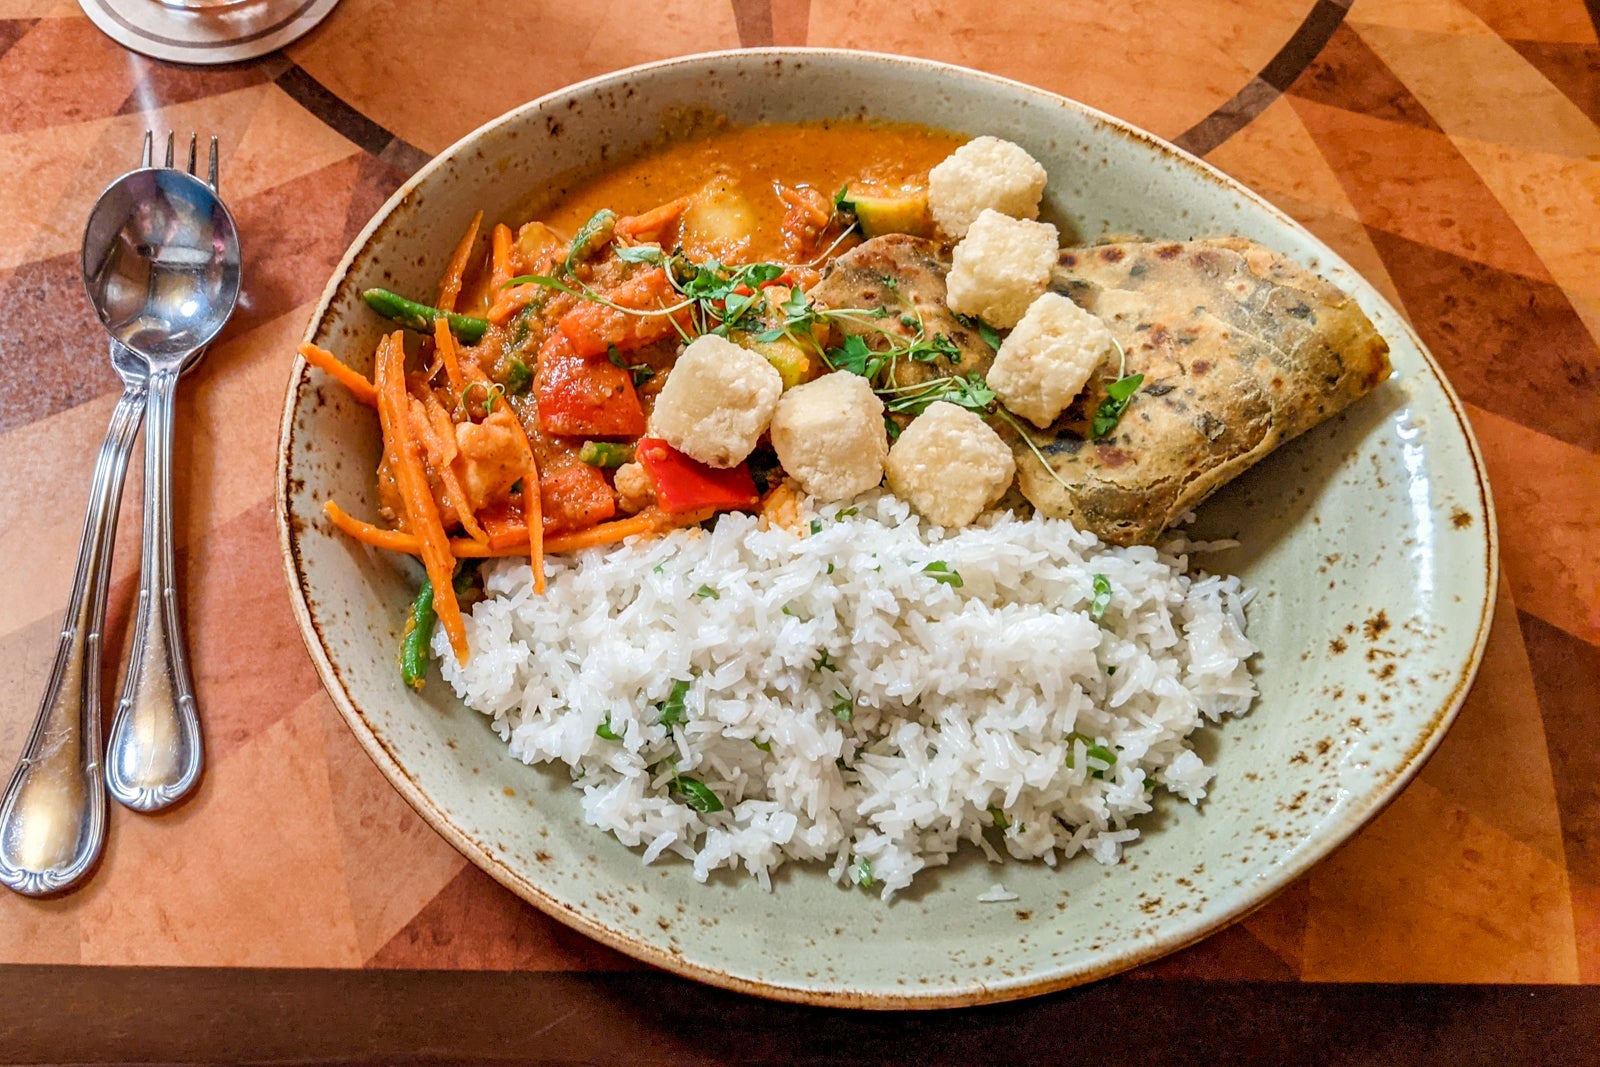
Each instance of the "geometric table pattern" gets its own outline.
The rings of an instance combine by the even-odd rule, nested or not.
[[[0,892],[0,964],[584,971],[635,970],[639,965],[548,920],[470,866],[414,814],[363,754],[321,690],[291,618],[271,514],[272,466],[286,372],[315,297],[347,243],[392,190],[431,154],[502,110],[579,78],[654,59],[716,48],[778,44],[872,48],[959,62],[1077,98],[1173,139],[1262,193],[1350,260],[1408,316],[1461,393],[1487,460],[1501,528],[1504,579],[1484,666],[1456,725],[1416,781],[1350,843],[1246,921],[1132,976],[1182,980],[1600,983],[1600,178],[1600,10],[1579,0],[1224,0],[1048,6],[1011,0],[773,0],[478,4],[344,0],[320,29],[284,51],[234,67],[179,68],[127,53],[97,32],[71,0],[0,0],[0,549],[8,587],[0,619],[0,758],[13,760],[37,706],[68,589],[90,466],[118,386],[78,279],[77,242],[99,188],[131,163],[146,126],[219,136],[224,188],[244,235],[246,291],[226,334],[180,392],[177,536],[195,677],[209,749],[204,785],[189,804],[155,819],[114,811],[103,866],[83,890],[43,903]],[[139,469],[133,464],[113,580],[106,684],[110,692],[137,586]]]

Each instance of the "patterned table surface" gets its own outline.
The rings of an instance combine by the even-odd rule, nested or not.
[[[0,964],[586,971],[632,970],[636,965],[543,917],[480,874],[419,820],[364,756],[319,687],[291,618],[269,503],[278,411],[294,343],[336,258],[382,200],[431,154],[492,115],[570,81],[639,62],[706,49],[779,43],[878,48],[964,63],[1072,96],[1173,139],[1260,191],[1332,245],[1408,314],[1466,402],[1491,475],[1501,527],[1504,581],[1484,667],[1455,727],[1415,783],[1360,835],[1259,913],[1137,975],[1153,979],[1517,983],[1600,983],[1600,537],[1600,6],[1576,0],[1202,0],[1044,5],[1013,0],[657,0],[645,9],[624,0],[497,0],[472,7],[433,0],[345,0],[314,34],[255,63],[182,69],[129,54],[93,29],[72,0],[0,0],[0,554],[8,572],[0,644],[11,670],[0,692],[0,754],[19,751],[47,671],[70,576],[88,470],[117,388],[76,275],[80,228],[97,190],[130,162],[146,125],[219,134],[225,186],[245,236],[247,291],[226,335],[181,392],[177,529],[195,671],[212,763],[198,798],[165,818],[114,817],[104,863],[87,889],[44,903],[0,893]],[[138,471],[131,478],[111,596],[112,634],[124,632],[136,589]]]

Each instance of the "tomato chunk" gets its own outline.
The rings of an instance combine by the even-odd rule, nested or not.
[[[672,316],[661,314],[638,315],[590,301],[583,301],[562,316],[557,325],[577,356],[605,356],[612,346],[623,353],[664,339],[677,333]],[[682,298],[673,287],[664,269],[654,269],[639,274],[604,295],[613,304],[636,311],[660,311],[681,302]]]
[[[575,465],[555,472],[542,474],[540,481],[542,527],[546,536],[584,530],[615,517],[616,510],[615,495],[601,471],[586,465]],[[482,509],[477,516],[492,548],[505,548],[525,543],[528,537],[526,519],[520,499],[514,494],[510,499]]]
[[[578,357],[560,334],[553,334],[541,349],[535,385],[540,427],[546,434],[590,437],[637,436],[645,431],[646,419],[629,371],[613,364],[606,358]]]
[[[586,529],[612,518],[616,511],[615,497],[609,484],[598,469],[581,463],[541,477],[540,484],[544,531],[547,535]]]
[[[652,482],[659,508],[671,514],[710,507],[725,509],[753,508],[759,504],[759,497],[747,465],[742,463],[727,469],[713,468],[677,451],[661,439],[643,438],[636,447],[635,456]]]

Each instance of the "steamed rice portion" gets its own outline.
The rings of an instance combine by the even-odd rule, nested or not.
[[[1188,575],[1182,540],[1164,547],[1109,548],[1063,521],[998,513],[957,532],[927,527],[900,500],[873,492],[848,509],[822,508],[800,534],[733,512],[714,525],[547,560],[548,591],[534,597],[527,564],[505,561],[485,567],[486,596],[467,619],[472,659],[459,667],[440,633],[434,644],[445,678],[468,705],[488,715],[519,760],[568,764],[587,819],[653,861],[667,852],[687,858],[702,881],[715,869],[743,867],[768,887],[770,872],[790,859],[827,863],[834,880],[878,888],[886,898],[926,866],[943,865],[964,840],[998,860],[997,842],[1013,857],[1051,863],[1085,850],[1102,864],[1116,862],[1157,787],[1197,803],[1213,775],[1185,741],[1204,720],[1247,711],[1256,693],[1244,662],[1254,649],[1243,633],[1246,595],[1235,578]],[[661,726],[662,707],[679,681],[689,681],[681,723]],[[709,788],[722,811],[696,811],[682,781]],[[1109,581],[1111,599],[1098,623],[1089,614],[1097,574]]]

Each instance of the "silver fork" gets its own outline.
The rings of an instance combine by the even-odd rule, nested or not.
[[[232,291],[218,295],[200,287],[193,291],[201,297],[163,306],[155,317],[176,334],[192,333],[203,342],[197,347],[166,345],[153,352],[133,340],[149,367],[148,424],[145,436],[145,499],[140,593],[128,668],[106,746],[105,783],[111,796],[132,810],[157,811],[184,797],[198,781],[203,761],[200,727],[182,625],[173,554],[171,465],[177,379],[204,356],[205,344],[226,321],[238,291],[237,243],[233,244]],[[183,269],[150,267],[150,301],[159,303],[160,278],[190,279]],[[218,141],[210,140],[207,184],[215,194],[218,184]],[[188,175],[196,175],[197,138],[191,134],[187,164]],[[174,169],[175,137],[169,134],[164,167]],[[228,215],[220,200],[211,197],[210,211]],[[147,166],[152,152],[152,136],[146,133],[145,154]],[[223,228],[232,239],[234,225],[228,216]],[[168,257],[157,250],[154,263]]]
[[[124,386],[95,461],[73,582],[54,661],[36,719],[20,759],[0,800],[0,883],[24,895],[39,896],[69,888],[93,868],[103,846],[106,810],[101,768],[101,721],[100,678],[106,603],[120,502],[129,457],[145,410],[148,374],[144,361],[117,341],[110,341],[110,359]],[[147,133],[141,165],[149,167],[151,141]]]

